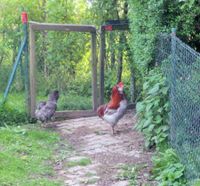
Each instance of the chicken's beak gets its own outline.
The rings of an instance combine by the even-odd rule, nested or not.
[[[123,94],[123,92],[124,84],[121,82],[120,81],[117,85],[118,92],[121,94]]]
[[[118,92],[121,94],[123,94],[123,87],[118,86]]]

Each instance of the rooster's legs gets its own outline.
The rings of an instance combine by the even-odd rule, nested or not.
[[[114,135],[115,134],[114,129],[114,124],[112,127],[112,135]]]

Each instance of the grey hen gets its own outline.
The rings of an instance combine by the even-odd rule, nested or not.
[[[37,119],[38,120],[42,122],[46,122],[52,118],[55,113],[55,112],[57,108],[57,101],[59,97],[59,91],[56,90],[54,91],[53,92],[49,94],[48,101],[42,101],[38,103],[40,104],[38,104],[35,112],[35,116]]]
[[[39,111],[42,107],[46,105],[46,101],[41,101],[37,104],[36,111],[34,112],[39,112]]]

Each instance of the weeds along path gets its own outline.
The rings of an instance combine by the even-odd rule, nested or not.
[[[152,152],[147,152],[143,150],[144,143],[143,138],[139,133],[133,130],[133,127],[136,120],[133,112],[129,112],[121,119],[116,128],[117,134],[113,136],[109,125],[97,117],[82,118],[78,119],[67,120],[57,125],[57,130],[68,144],[69,143],[72,148],[71,152],[60,161],[55,167],[58,179],[64,180],[66,186],[92,185],[103,186],[127,186],[131,181],[133,185],[139,186],[145,183],[150,184],[149,177],[149,172],[151,165],[151,160]],[[64,153],[65,146],[61,147]]]

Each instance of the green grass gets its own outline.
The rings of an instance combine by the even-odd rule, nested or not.
[[[28,123],[28,120],[26,112],[27,109],[25,103],[25,98],[26,98],[24,93],[10,93],[5,104],[6,105],[0,105],[0,118],[1,118],[0,122],[0,126],[11,125],[20,125],[26,123]],[[92,98],[90,97],[68,94],[70,95],[65,95],[61,94],[59,99],[58,102],[58,106],[57,110],[87,110],[92,108]],[[42,100],[47,100],[47,96],[41,94],[37,96],[37,100],[38,102]],[[3,94],[1,92],[0,97],[0,103],[2,100]]]
[[[88,158],[81,158],[83,159],[71,161],[67,162],[67,166],[69,167],[82,166],[86,166],[90,164],[91,164],[91,160]]]
[[[198,178],[198,181],[197,179],[193,185],[194,186],[200,186],[200,180]]]
[[[8,98],[7,99],[6,103],[4,105],[0,105],[0,126],[11,125],[18,125],[21,123],[25,123],[28,121],[26,113],[25,103],[25,99],[23,94],[19,94],[15,93],[17,94],[10,94]],[[0,94],[0,104],[2,100],[2,94]]]
[[[58,102],[58,110],[87,110],[92,108],[92,96],[84,96],[70,93],[65,95],[63,94],[61,94],[59,99]],[[25,94],[23,93],[9,93],[6,103],[6,106],[13,109],[14,110],[18,110],[18,112],[23,113],[26,111],[25,98],[26,100]],[[41,94],[37,95],[37,101],[46,100],[48,99],[48,95],[47,95],[40,93]],[[2,101],[3,95],[3,93],[0,93],[0,101]]]
[[[128,180],[129,182],[129,186],[133,186],[137,185],[137,178],[138,172],[146,166],[147,165],[142,164],[132,165],[125,164],[120,167],[121,169],[120,173],[118,175],[118,179],[121,180]]]
[[[74,94],[70,94],[71,93],[64,95],[65,94],[61,94],[59,98],[57,106],[57,110],[85,110],[92,109],[92,97],[88,96],[90,97]],[[48,96],[48,95],[46,96],[42,95],[38,95],[37,98],[38,102],[42,100],[47,100]]]
[[[9,106],[17,109],[21,112],[25,112],[25,102],[26,98],[25,93],[9,93],[6,101],[7,105],[9,105]],[[2,101],[3,95],[3,93],[0,93],[0,101]]]
[[[34,186],[58,186],[61,184],[53,179],[49,180],[49,178],[53,178],[53,174],[54,174],[52,162],[54,157],[53,154],[55,150],[58,146],[56,145],[59,141],[59,137],[58,134],[49,131],[45,131],[35,127],[29,125],[25,127],[14,127],[0,128],[0,175],[0,180],[1,186],[10,186],[14,185],[21,186],[25,186],[29,185]]]
[[[65,95],[63,94],[61,94],[59,99],[58,102],[58,110],[84,110],[91,109],[92,107],[92,96],[76,95],[78,94],[73,93],[69,93]],[[8,97],[6,102],[10,107],[15,108],[21,112],[25,112],[25,101],[26,97],[24,93],[9,93]],[[48,97],[49,96],[41,93],[38,95],[37,96],[37,100],[38,102],[42,100],[47,100]],[[0,101],[2,101],[3,95],[3,93],[0,93]]]
[[[68,94],[70,95],[61,95],[58,101],[58,110],[85,110],[92,109],[92,97],[88,97],[80,95],[81,96],[77,95],[72,95]]]
[[[78,95],[74,93],[67,93],[66,95],[62,94],[60,96],[58,100],[57,107],[58,105],[57,110],[87,110],[92,108],[92,98],[91,96],[87,97],[89,96]],[[42,100],[47,100],[48,96],[48,95],[45,96],[44,94],[40,93],[37,97],[37,102],[41,101]]]

